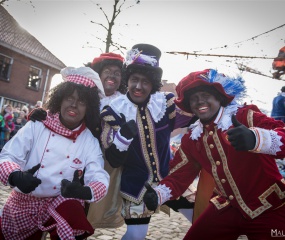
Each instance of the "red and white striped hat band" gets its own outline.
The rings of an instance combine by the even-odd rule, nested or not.
[[[91,87],[91,88],[96,86],[96,85],[92,79],[79,75],[75,74],[70,75],[66,76],[67,81],[73,82],[77,84],[81,84],[87,87]]]

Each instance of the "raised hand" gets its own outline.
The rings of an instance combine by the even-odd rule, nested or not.
[[[246,151],[251,150],[255,147],[256,141],[255,134],[249,129],[244,125],[242,124],[237,120],[235,115],[232,115],[232,121],[234,128],[232,128],[227,131],[228,139],[233,147],[238,151]]]
[[[136,122],[133,120],[131,120],[127,122],[126,121],[124,114],[121,113],[121,125],[120,134],[127,139],[130,139],[136,136],[137,134],[137,129]]]
[[[76,198],[86,200],[90,200],[92,199],[92,195],[90,187],[86,186],[83,186],[80,181],[79,176],[78,174],[79,170],[75,170],[72,182],[66,179],[63,179],[61,182],[61,195],[66,198]]]
[[[158,205],[158,196],[155,190],[151,187],[149,183],[148,184],[146,181],[145,186],[147,190],[145,194],[144,195],[143,200],[147,208],[151,211],[155,211],[157,209]]]
[[[46,120],[47,113],[44,109],[40,108],[35,108],[35,109],[31,111],[28,117],[28,119],[34,122],[37,121],[41,121]]]
[[[24,193],[27,194],[35,190],[36,187],[40,184],[41,184],[41,180],[36,177],[33,176],[35,172],[39,169],[41,165],[39,164],[26,171],[16,171],[11,173],[8,180],[11,185],[16,187]]]

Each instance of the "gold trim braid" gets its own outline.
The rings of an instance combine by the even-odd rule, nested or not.
[[[181,148],[180,147],[178,151],[181,157],[182,161],[179,163],[172,169],[171,170],[169,173],[169,175],[171,174],[183,166],[187,164],[189,160],[188,159],[187,157]]]

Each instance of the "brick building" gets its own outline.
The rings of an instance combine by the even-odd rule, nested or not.
[[[60,69],[64,68],[65,64],[56,57],[47,49],[34,37],[28,32],[20,26],[17,22],[1,4],[0,7],[0,109],[2,110],[3,106],[10,103],[13,107],[26,105],[27,107],[32,108],[36,103],[39,100],[43,102],[46,100],[52,78],[55,74],[59,73]]]

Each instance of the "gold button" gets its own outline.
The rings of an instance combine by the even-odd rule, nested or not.
[[[153,162],[152,165],[155,165],[155,162]]]
[[[216,165],[220,165],[221,164],[220,161],[216,161]]]
[[[149,145],[148,143],[148,147],[151,147],[150,143]]]
[[[229,197],[230,200],[233,200],[234,198],[233,194],[232,196],[231,194]]]
[[[142,106],[141,110],[145,109],[143,108]]]
[[[145,119],[147,117],[143,116],[142,115],[142,119]]]
[[[215,145],[211,144],[208,146],[212,149],[215,147],[213,146]]]
[[[221,179],[221,182],[224,183],[227,181],[225,179]]]
[[[146,127],[145,125],[145,129],[148,129],[147,125]]]
[[[154,171],[155,175],[157,172],[155,169]]]
[[[208,125],[204,126],[207,128],[210,126]]]
[[[154,154],[151,152],[150,155],[151,156]]]
[[[149,135],[145,136],[148,138],[149,138]]]
[[[158,181],[158,178],[155,178],[155,181]]]
[[[213,135],[213,131],[211,131],[210,130],[209,135]]]

